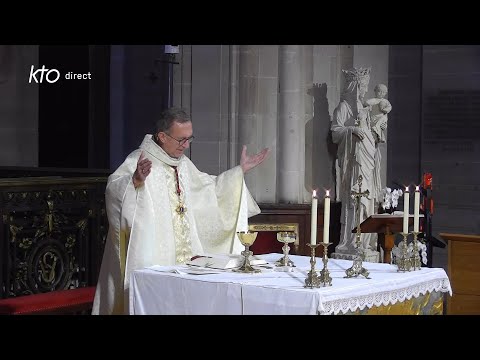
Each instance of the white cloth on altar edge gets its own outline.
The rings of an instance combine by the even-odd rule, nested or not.
[[[210,275],[175,274],[164,272],[159,272],[160,268],[167,271],[176,267],[157,267],[156,270],[144,269],[132,272],[131,304],[130,314],[186,314],[209,315],[218,314],[301,314],[305,315],[345,313],[375,306],[388,305],[435,291],[452,294],[452,290],[447,274],[443,268],[429,268],[408,272],[398,272],[398,267],[390,264],[364,262],[363,266],[370,272],[371,279],[359,278],[345,278],[345,270],[352,265],[352,261],[329,258],[328,267],[332,281],[332,286],[311,289],[304,287],[305,278],[311,267],[308,256],[289,255],[296,266],[293,272],[283,272],[271,271],[254,274],[245,274],[228,271]],[[280,254],[264,254],[259,256],[272,264],[277,260]],[[195,294],[195,296],[179,299],[179,294]],[[321,264],[323,259],[317,258],[317,264]]]

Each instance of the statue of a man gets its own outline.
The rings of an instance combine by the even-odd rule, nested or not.
[[[359,192],[358,177],[362,176],[361,192],[368,190],[369,195],[360,197],[360,223],[375,212],[376,201],[379,194],[380,174],[376,160],[378,140],[372,131],[371,125],[370,108],[363,105],[364,97],[368,89],[370,77],[370,68],[354,68],[350,70],[342,70],[345,80],[345,84],[340,101],[333,114],[331,128],[333,142],[338,145],[337,156],[339,173],[337,177],[339,194],[339,199],[342,203],[341,216],[341,232],[340,241],[332,255],[336,258],[353,259],[357,253],[355,241],[355,235],[351,232],[357,225],[355,221],[356,204],[351,191]],[[376,250],[377,234],[364,233],[361,237],[361,246],[364,251],[366,261],[379,262],[379,254]]]

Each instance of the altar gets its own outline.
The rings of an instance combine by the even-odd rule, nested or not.
[[[442,314],[445,293],[452,294],[449,278],[443,268],[424,268],[420,270],[407,272],[398,272],[396,265],[364,262],[363,266],[368,270],[371,278],[345,278],[345,272],[352,264],[351,260],[329,259],[328,266],[332,280],[332,286],[316,288],[304,288],[305,279],[310,268],[310,257],[294,255],[289,256],[296,266],[291,272],[276,271],[275,267],[260,267],[262,273],[248,274],[219,270],[191,267],[185,265],[169,266],[155,266],[135,271],[131,273],[129,299],[129,312],[133,315],[299,315],[358,314]],[[258,256],[272,264],[283,255],[270,253]],[[319,272],[323,265],[321,258],[317,258],[316,268]]]

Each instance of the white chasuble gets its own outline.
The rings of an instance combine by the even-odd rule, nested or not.
[[[248,218],[260,213],[260,209],[246,187],[241,167],[237,166],[217,176],[209,175],[198,170],[188,157],[184,156],[178,159],[169,157],[152,139],[152,135],[146,135],[139,149],[130,153],[121,166],[108,179],[106,190],[106,207],[109,223],[109,228],[93,306],[92,314],[128,314],[128,309],[130,273],[134,270],[155,265],[172,265],[186,262],[193,255],[207,253],[240,253],[243,247],[236,236],[236,231],[246,231],[248,227]],[[132,177],[142,150],[145,157],[152,161],[151,172],[141,187],[134,188]]]

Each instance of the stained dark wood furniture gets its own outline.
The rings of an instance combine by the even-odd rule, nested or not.
[[[272,253],[282,253],[282,248],[283,244],[277,241],[276,234],[279,231],[298,231],[297,242],[291,246],[290,254],[305,255],[309,256],[311,249],[306,245],[310,242],[311,230],[311,204],[273,204],[259,203],[261,213],[249,219],[250,227],[255,226],[259,233],[255,242],[250,248],[255,254]],[[340,203],[332,202],[331,204],[330,225],[330,242],[334,243],[328,247],[328,254],[334,251],[335,247],[338,243],[340,238],[340,214],[341,208]],[[317,214],[317,242],[323,241],[323,205],[319,203]],[[316,250],[316,256],[323,256],[323,247],[319,246]]]
[[[440,233],[439,235],[444,239],[448,241],[448,274],[452,288],[453,296],[447,298],[447,314],[460,315],[480,315],[480,239],[480,235],[472,235],[448,233]]]

